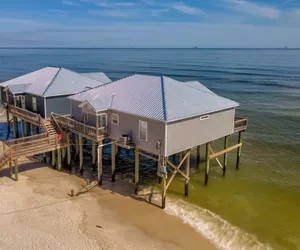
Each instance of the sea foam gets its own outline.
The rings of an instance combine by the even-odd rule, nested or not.
[[[216,214],[207,209],[199,207],[181,199],[175,199],[168,197],[166,204],[165,212],[171,215],[175,216],[179,218],[185,223],[189,225],[197,231],[207,238],[218,248],[226,250],[253,250],[272,249],[269,246],[262,243],[254,236],[231,224]],[[162,198],[158,195],[155,195],[153,198],[158,201]]]

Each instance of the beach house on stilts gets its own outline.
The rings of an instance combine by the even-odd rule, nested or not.
[[[237,148],[237,156],[236,169],[239,165],[242,144],[241,139],[242,132],[247,129],[247,119],[235,117],[236,109],[240,104],[217,95],[197,81],[187,82],[181,82],[165,76],[132,75],[128,77],[87,90],[67,97],[70,102],[70,114],[64,115],[47,108],[47,112],[51,112],[50,121],[52,131],[63,134],[64,140],[52,144],[52,164],[60,170],[62,159],[66,157],[69,165],[71,160],[71,142],[75,145],[73,152],[79,159],[79,167],[81,174],[83,170],[83,140],[92,140],[92,162],[95,167],[97,157],[98,183],[102,185],[102,150],[104,146],[111,145],[111,179],[115,182],[116,154],[118,147],[135,150],[135,176],[134,181],[135,193],[138,193],[139,183],[139,167],[140,155],[157,162],[157,171],[162,183],[162,207],[165,208],[166,193],[169,186],[176,174],[180,174],[185,180],[185,195],[188,195],[188,190],[190,175],[190,158],[192,148],[197,148],[198,157],[200,153],[200,145],[206,145],[206,149],[204,183],[207,185],[211,160],[216,159],[225,176],[227,164],[227,153]],[[224,149],[218,152],[213,151],[212,142],[224,137]],[[239,133],[237,145],[228,146],[229,136],[235,133]],[[172,161],[170,156],[178,155],[179,162]],[[223,162],[217,158],[223,155]]]
[[[185,179],[185,194],[188,195],[189,165],[192,147],[198,147],[198,153],[200,145],[206,144],[206,158],[205,183],[207,185],[210,161],[219,156],[224,155],[224,164],[217,160],[225,175],[227,163],[227,153],[234,149],[238,149],[237,163],[236,167],[239,167],[240,150],[242,145],[241,140],[241,134],[247,127],[247,119],[235,117],[235,112],[239,104],[235,102],[217,95],[198,82],[182,82],[163,76],[134,75],[111,83],[105,84],[93,89],[79,93],[69,97],[71,101],[71,117],[65,117],[54,114],[55,119],[62,128],[70,131],[78,136],[77,140],[79,148],[83,137],[93,140],[93,161],[95,165],[96,153],[96,144],[98,144],[98,178],[100,185],[102,181],[102,150],[104,138],[110,138],[112,165],[112,181],[115,181],[115,158],[117,146],[129,149],[135,148],[135,191],[138,192],[139,174],[139,156],[144,156],[158,162],[158,173],[163,181],[162,203],[164,208],[166,192],[176,173],[181,174]],[[211,142],[224,137],[224,150],[215,153],[211,146]],[[238,143],[228,148],[228,137],[237,132],[239,133]],[[179,154],[180,161],[178,165],[171,161],[168,156]],[[173,174],[167,180],[167,168],[171,168]],[[82,168],[82,149],[80,149],[80,168]],[[79,123],[83,126],[75,128],[75,123]],[[186,166],[184,172],[181,168],[184,162]]]
[[[5,107],[7,111],[7,115],[8,135],[10,131],[10,116],[12,116],[14,132],[14,140],[5,141],[3,145],[3,153],[0,159],[0,168],[9,161],[11,166],[13,160],[16,160],[23,155],[27,156],[34,155],[62,148],[64,153],[67,143],[67,139],[62,140],[58,140],[58,135],[63,132],[59,126],[51,116],[51,112],[55,112],[62,115],[70,114],[70,101],[67,97],[76,93],[105,84],[111,81],[103,72],[86,73],[80,74],[64,68],[50,67],[46,67],[19,77],[0,83],[0,94],[1,102]],[[22,138],[18,139],[19,135],[18,126],[18,118],[21,122]]]

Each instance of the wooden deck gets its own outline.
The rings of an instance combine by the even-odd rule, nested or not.
[[[234,130],[235,134],[237,132],[245,131],[247,129],[248,125],[248,119],[246,118],[239,117],[235,117]]]
[[[29,111],[28,110],[17,107],[10,105],[8,105],[7,108],[11,115],[18,117],[18,118],[30,123],[36,126],[41,126],[42,121],[41,121],[42,119],[40,115],[36,113]]]
[[[105,127],[98,128],[98,132],[96,127],[84,124],[73,119],[68,116],[64,116],[52,113],[53,116],[61,128],[65,130],[68,130],[77,134],[82,135],[82,136],[90,139],[96,141],[102,140],[106,135],[107,137],[107,131]]]
[[[15,160],[22,156],[31,156],[48,152],[59,148],[66,147],[65,137],[60,140],[58,138],[58,133],[56,132],[62,133],[55,125],[55,120],[52,121],[44,119],[39,115],[26,110],[11,106],[8,106],[9,111],[15,116],[42,128],[42,133],[37,135],[27,136],[22,138],[9,140],[3,142],[3,152],[0,156],[0,169],[7,163]]]

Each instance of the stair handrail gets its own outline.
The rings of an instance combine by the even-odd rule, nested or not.
[[[56,129],[57,129],[60,134],[63,134],[63,130],[60,126],[55,117],[53,112],[51,112],[51,117],[50,115],[51,119],[51,120],[54,124]]]

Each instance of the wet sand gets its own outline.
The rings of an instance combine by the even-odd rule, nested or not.
[[[146,202],[143,197],[136,197],[131,195],[133,188],[131,184],[123,181],[112,183],[108,180],[104,180],[104,184],[101,188],[97,187],[79,196],[70,197],[70,190],[74,189],[75,193],[86,186],[86,181],[77,176],[54,170],[44,163],[30,161],[25,158],[21,160],[19,179],[18,183],[8,177],[8,169],[3,169],[0,174],[0,249],[173,249],[216,249],[209,241],[188,225],[183,223],[180,219],[167,214],[159,208]]]

